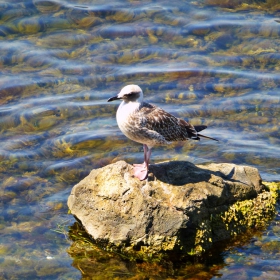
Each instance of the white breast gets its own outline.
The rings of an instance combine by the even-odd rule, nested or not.
[[[128,137],[129,137],[127,134],[127,128],[132,115],[139,109],[140,103],[136,102],[130,102],[126,103],[123,101],[118,108],[116,117],[118,125],[121,131]]]

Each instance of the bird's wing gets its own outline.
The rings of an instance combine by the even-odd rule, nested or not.
[[[141,125],[149,130],[155,131],[164,137],[168,142],[175,141],[181,141],[186,140],[190,138],[198,140],[197,133],[193,125],[190,124],[182,119],[177,118],[169,113],[160,108],[148,103],[143,103],[139,109],[139,113],[141,116]]]

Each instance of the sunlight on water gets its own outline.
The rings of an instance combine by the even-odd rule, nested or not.
[[[96,266],[87,270],[80,267],[76,257],[79,252],[72,246],[77,228],[72,216],[68,215],[66,201],[73,185],[86,176],[91,170],[123,159],[130,163],[142,161],[143,153],[141,146],[127,139],[118,129],[115,118],[115,114],[118,104],[108,104],[106,99],[117,94],[125,84],[139,84],[143,90],[146,100],[195,125],[208,125],[205,135],[220,139],[219,144],[207,140],[174,144],[169,147],[158,147],[154,149],[152,162],[168,160],[187,160],[194,163],[213,162],[229,162],[253,166],[259,169],[263,179],[267,181],[280,181],[280,137],[279,133],[280,105],[279,73],[280,65],[280,18],[278,1],[229,1],[215,0],[185,1],[113,1],[94,1],[12,0],[0,2],[0,135],[1,209],[0,279],[75,279],[95,275],[105,278],[150,279],[202,279],[235,277],[239,272],[241,279],[279,278],[279,215],[264,231],[246,235],[246,241],[230,248],[224,247],[215,255],[202,259],[175,263],[161,266],[161,272],[156,273],[158,267],[148,263],[131,264],[117,256],[89,245],[89,251]],[[106,267],[110,267],[108,274],[103,274]]]

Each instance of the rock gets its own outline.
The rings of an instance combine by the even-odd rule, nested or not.
[[[262,183],[261,178],[256,168],[224,163],[220,164],[196,165],[188,162],[174,161],[150,165],[150,171],[147,180],[141,181],[133,177],[133,167],[122,160],[99,169],[94,170],[73,188],[68,199],[68,205],[71,212],[83,225],[88,233],[97,241],[106,242],[107,246],[113,246],[128,252],[152,253],[170,250],[178,250],[194,254],[199,253],[211,247],[215,242],[226,239],[243,231],[248,227],[261,225],[274,211],[273,197]]]

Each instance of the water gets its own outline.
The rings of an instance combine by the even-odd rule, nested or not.
[[[44,1],[40,0],[22,1],[0,1],[0,129],[1,215],[0,276],[4,279],[84,279],[149,277],[153,279],[209,279],[213,277],[225,279],[238,275],[244,279],[279,279],[279,215],[262,231],[245,234],[243,243],[233,244],[204,259],[184,260],[177,265],[169,261],[159,267],[154,264],[125,262],[120,256],[104,252],[99,248],[88,245],[90,257],[73,245],[75,226],[73,217],[68,215],[66,202],[72,186],[87,175],[92,169],[123,159],[131,163],[142,161],[143,153],[141,146],[125,138],[118,129],[115,119],[116,104],[106,103],[108,98],[117,94],[124,85],[134,83],[142,87],[146,100],[196,125],[203,124],[209,125],[204,134],[220,139],[219,143],[206,140],[155,148],[152,155],[152,161],[157,162],[165,160],[187,160],[194,163],[213,162],[230,162],[258,167],[263,179],[267,181],[279,181],[280,165],[279,133],[280,99],[279,80],[280,18],[278,1],[222,1],[217,0],[193,1],[134,1]]]

